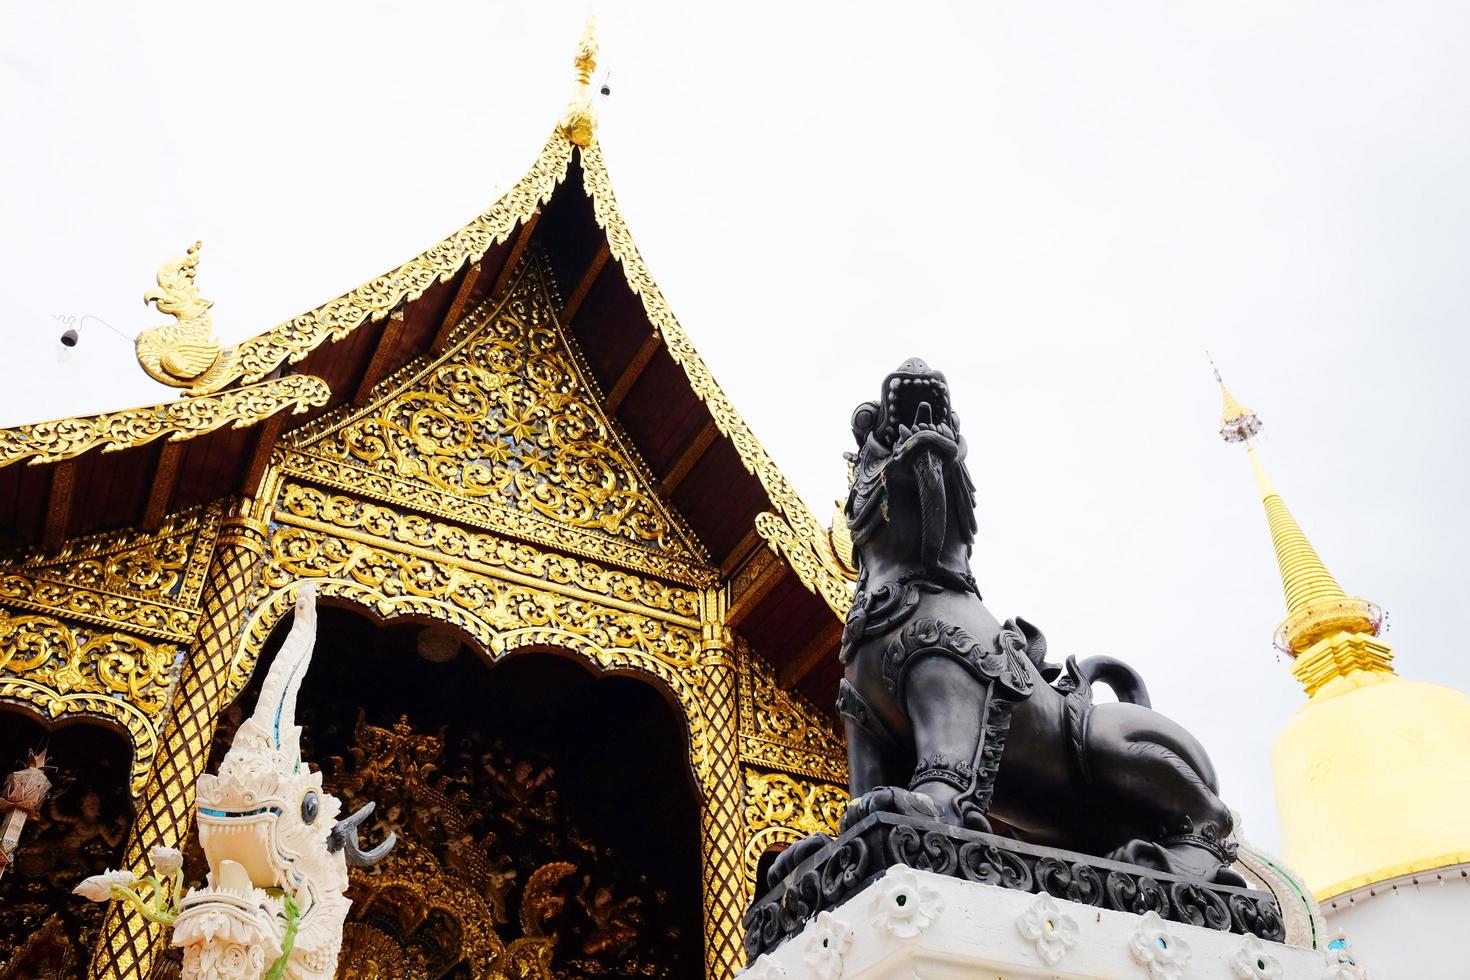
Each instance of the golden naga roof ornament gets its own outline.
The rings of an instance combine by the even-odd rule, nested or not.
[[[154,304],[160,312],[175,317],[175,322],[147,329],[138,334],[135,348],[138,361],[149,376],[166,385],[188,389],[187,394],[196,395],[217,391],[236,376],[232,369],[238,355],[235,348],[223,349],[214,334],[209,311],[213,301],[202,298],[195,283],[200,242],[196,241],[188,250],[184,258],[172,260],[161,266],[156,277],[157,287],[144,294],[145,304]]]
[[[596,16],[589,13],[574,61],[576,71],[574,91],[560,124],[561,131],[577,147],[587,147],[591,142],[595,131],[596,119],[592,100],[591,79],[596,69],[599,50],[596,34]]]
[[[1223,403],[1220,435],[1227,443],[1244,443],[1253,468],[1278,561],[1288,614],[1275,633],[1275,645],[1296,659],[1321,640],[1341,634],[1377,636],[1382,626],[1383,611],[1369,600],[1348,596],[1328,570],[1278,493],[1250,442],[1264,427],[1260,419],[1231,395],[1215,369],[1215,377],[1221,388]],[[1387,658],[1372,663],[1358,662],[1352,665],[1359,669],[1390,669]]]

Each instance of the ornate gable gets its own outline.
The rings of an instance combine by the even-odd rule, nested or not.
[[[524,260],[503,296],[492,297],[462,321],[444,355],[415,361],[377,387],[382,394],[369,408],[333,413],[299,431],[284,456],[285,467],[310,479],[452,519],[625,565],[659,571],[670,561],[692,567],[705,565],[708,557],[680,518],[658,497],[647,468],[602,409],[601,396],[574,344],[557,320],[553,285],[541,259],[533,255]]]

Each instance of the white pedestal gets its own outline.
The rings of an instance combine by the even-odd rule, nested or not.
[[[1145,916],[1108,910],[911,869],[900,865],[830,912],[820,913],[802,932],[759,959],[740,975],[743,980],[840,980],[949,980],[1030,980],[1038,977],[1095,980],[1198,978],[1202,980],[1350,980],[1357,974],[1317,951]]]

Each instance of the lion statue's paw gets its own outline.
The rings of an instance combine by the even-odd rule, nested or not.
[[[765,883],[758,882],[758,892],[756,899],[781,882],[804,861],[832,841],[831,837],[824,833],[816,833],[794,843],[785,849],[777,856],[767,873]]]
[[[1172,842],[1167,845],[1141,839],[1136,839],[1115,850],[1109,858],[1171,874],[1201,879],[1214,884],[1247,887],[1247,881],[1217,854],[1212,849],[1187,842]]]
[[[940,818],[939,808],[929,796],[902,788],[889,786],[876,788],[851,801],[841,821],[841,828],[844,832],[871,814],[881,812],[920,817],[936,820]]]

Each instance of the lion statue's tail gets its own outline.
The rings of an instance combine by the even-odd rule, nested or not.
[[[1078,663],[1070,657],[1076,674],[1089,685],[1100,682],[1108,686],[1120,702],[1132,703],[1145,707],[1151,707],[1151,701],[1144,680],[1135,670],[1119,660],[1106,656],[1094,656]]]

